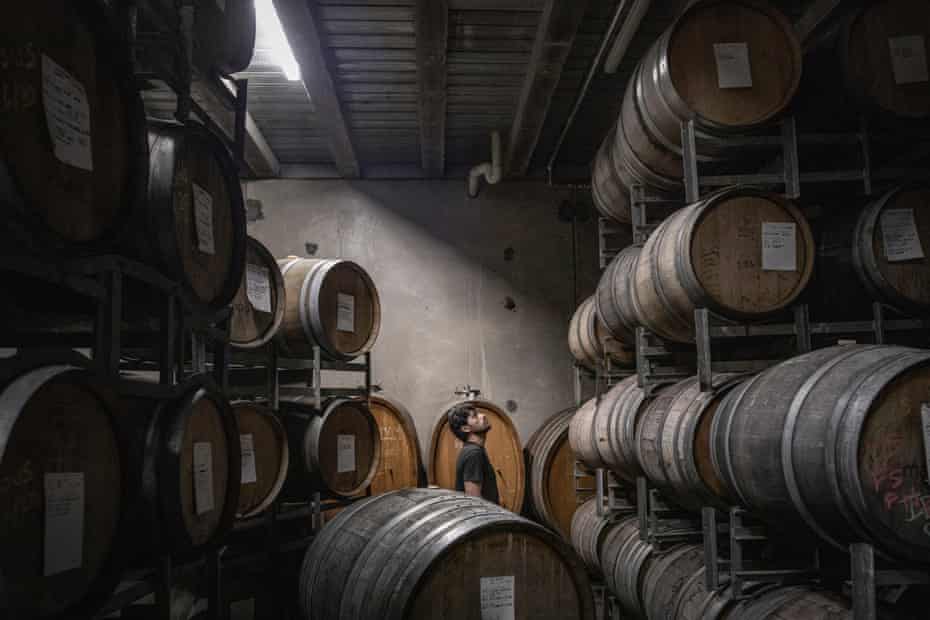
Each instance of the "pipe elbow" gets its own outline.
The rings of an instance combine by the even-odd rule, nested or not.
[[[480,189],[480,179],[483,176],[488,184],[497,184],[503,179],[502,150],[500,133],[497,130],[491,133],[491,161],[474,166],[469,173],[467,187],[467,193],[470,198],[474,198],[478,196]]]

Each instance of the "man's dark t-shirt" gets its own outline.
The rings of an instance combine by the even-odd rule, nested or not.
[[[481,485],[481,494],[484,499],[499,505],[499,495],[495,473],[484,447],[467,441],[457,457],[455,490],[461,492],[465,490],[464,484],[466,481]]]

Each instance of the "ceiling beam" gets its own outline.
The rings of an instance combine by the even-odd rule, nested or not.
[[[542,11],[545,5],[546,0],[448,0],[448,8],[452,10],[480,10],[503,11]]]
[[[587,0],[547,0],[541,17],[533,47],[530,62],[523,84],[508,143],[506,170],[508,175],[523,176],[526,172],[545,122],[552,97],[557,87],[565,61],[569,54],[588,4]]]
[[[419,94],[418,109],[422,168],[429,178],[443,177],[445,165],[445,144],[447,99],[446,88],[447,77],[446,56],[448,29],[448,10],[446,0],[417,0],[415,17],[416,31],[417,78]]]
[[[273,0],[275,7],[296,60],[300,68],[303,84],[315,107],[315,114],[318,124],[327,130],[329,147],[335,166],[345,178],[359,178],[360,166],[331,73],[327,61],[328,52],[321,36],[314,10],[315,0]]]

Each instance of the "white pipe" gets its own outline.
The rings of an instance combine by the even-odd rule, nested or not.
[[[478,196],[480,185],[480,177],[484,176],[488,184],[496,184],[502,179],[503,175],[501,156],[501,140],[499,131],[493,131],[491,135],[491,161],[474,166],[469,172],[467,193],[470,198],[474,198]]]
[[[639,29],[641,23],[651,5],[651,0],[635,0],[611,48],[605,61],[604,68],[605,73],[612,74],[616,72],[626,53],[633,37]]]

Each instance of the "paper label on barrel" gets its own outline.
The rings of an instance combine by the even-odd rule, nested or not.
[[[355,299],[352,295],[341,293],[337,293],[337,330],[354,333],[355,329]]]
[[[480,577],[481,620],[514,620],[515,616],[514,607],[514,594],[515,578],[511,576],[501,576],[497,577]]]
[[[229,620],[254,620],[255,616],[255,599],[248,599],[231,602],[229,608]]]
[[[240,481],[242,484],[253,483],[257,482],[257,474],[255,460],[254,439],[252,434],[240,435],[241,461],[241,477]]]
[[[44,107],[49,134],[54,145],[55,155],[61,162],[88,171],[93,171],[90,112],[86,91],[83,85],[73,76],[49,57],[42,54],[42,86]]]
[[[49,576],[82,567],[84,524],[84,473],[48,473],[44,475],[45,513],[44,555],[43,576]]]
[[[246,264],[246,286],[247,298],[254,309],[261,312],[271,313],[270,273],[268,269],[257,265]]]
[[[337,435],[337,473],[346,473],[356,471],[356,439],[355,435],[340,435]]]
[[[718,79],[718,88],[725,89],[751,88],[753,84],[748,45],[745,41],[735,43],[714,43],[714,50]]]
[[[767,271],[797,271],[796,235],[796,224],[783,222],[762,222],[762,270]]]
[[[207,442],[194,443],[193,466],[195,501],[195,511],[198,516],[214,510],[212,445]]]
[[[195,183],[192,183],[192,190],[194,206],[195,226],[198,248],[203,253],[213,255],[215,254],[213,218],[213,198],[205,189]]]
[[[882,212],[880,221],[885,257],[890,262],[906,261],[925,258],[924,255],[915,221],[913,209],[888,209]]]
[[[918,83],[930,81],[925,40],[921,35],[889,37],[889,44],[895,83],[899,85]]]

